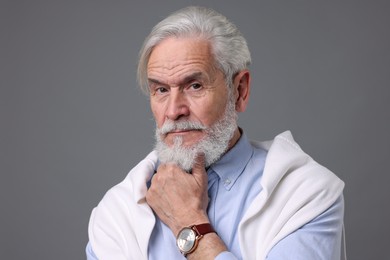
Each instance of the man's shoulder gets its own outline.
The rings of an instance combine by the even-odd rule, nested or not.
[[[125,248],[131,248],[131,250],[125,253],[129,255],[128,259],[141,259],[147,248],[147,238],[153,228],[155,219],[152,211],[147,204],[145,197],[147,190],[147,182],[154,172],[156,160],[156,154],[152,152],[132,169],[123,181],[108,190],[96,208],[93,210],[90,218],[88,231],[91,244],[94,251],[99,257],[103,255],[111,256],[116,254],[118,249],[122,251]],[[135,245],[142,245],[138,248],[130,247]]]
[[[145,216],[150,215],[150,210],[146,203],[145,197],[147,190],[147,183],[154,172],[157,159],[155,152],[151,152],[133,168],[130,171],[123,181],[114,186],[107,191],[97,206],[93,210],[90,220],[90,230],[94,230],[98,225],[101,229],[104,225],[108,231],[110,225],[126,226],[127,225],[133,225],[129,220],[134,218],[141,219]]]
[[[147,183],[150,179],[156,169],[157,161],[157,155],[155,151],[152,151],[143,159],[135,166],[133,167],[122,181],[109,189],[103,198],[103,200],[108,200],[119,199],[123,197],[126,201],[130,198],[137,200],[143,197],[146,192],[146,188]]]
[[[290,131],[286,131],[276,136],[272,141],[259,142],[255,141],[251,142],[254,147],[258,147],[267,150],[267,157],[266,159],[262,184],[272,189],[283,181],[291,179],[296,183],[296,180],[305,180],[308,184],[310,181],[323,187],[328,185],[330,183],[337,183],[341,188],[344,184],[333,172],[313,159],[310,155],[303,151],[299,145],[294,139],[292,134]]]
[[[295,142],[294,138],[290,130],[287,130],[277,135],[271,140],[262,141],[252,140],[250,141],[253,147],[260,148],[267,150],[268,152],[272,146],[279,145],[288,146],[299,151],[303,151],[302,150],[299,145]]]

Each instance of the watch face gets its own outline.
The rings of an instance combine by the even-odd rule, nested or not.
[[[194,231],[193,230],[189,228],[184,228],[179,234],[177,240],[177,245],[182,252],[186,252],[190,251],[193,247],[196,239],[196,235]]]

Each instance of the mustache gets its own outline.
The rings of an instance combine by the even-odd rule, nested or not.
[[[173,131],[178,130],[204,130],[208,128],[199,122],[187,121],[179,121],[175,122],[171,120],[166,120],[162,126],[160,126],[162,127],[157,129],[158,133],[159,134],[164,135]]]

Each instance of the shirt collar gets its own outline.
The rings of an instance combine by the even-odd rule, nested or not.
[[[215,163],[210,166],[210,167],[219,177],[225,189],[230,190],[242,173],[253,154],[253,149],[245,133],[243,133],[238,141],[227,153],[222,156],[222,158]]]

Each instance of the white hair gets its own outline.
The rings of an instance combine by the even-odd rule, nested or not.
[[[203,38],[210,42],[213,55],[214,55],[215,66],[223,72],[228,86],[232,86],[232,81],[235,74],[244,69],[247,69],[251,62],[250,53],[245,39],[234,24],[229,21],[226,17],[211,9],[191,6],[182,9],[172,14],[160,22],[154,27],[149,35],[145,40],[140,52],[137,76],[140,87],[146,93],[148,93],[147,80],[147,66],[149,59],[154,47],[167,38],[173,37],[177,38],[196,37]]]

